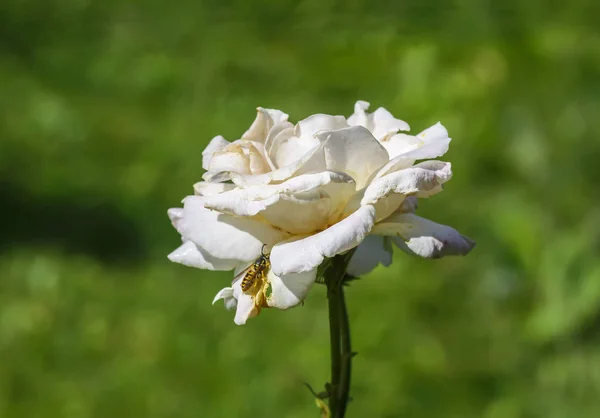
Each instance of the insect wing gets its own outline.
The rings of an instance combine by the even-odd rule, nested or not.
[[[248,271],[252,267],[253,263],[251,263],[246,267],[244,268],[234,277],[232,281],[232,285],[238,281],[243,279]]]

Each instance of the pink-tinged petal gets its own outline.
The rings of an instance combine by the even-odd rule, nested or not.
[[[280,309],[287,309],[298,305],[304,300],[316,279],[317,268],[306,272],[289,274],[280,276],[276,276],[271,270],[267,277],[271,285],[271,293],[266,300],[269,307],[274,307]]]
[[[369,235],[359,244],[354,254],[353,255],[347,268],[347,273],[353,276],[360,276],[370,272],[379,264],[386,266],[390,265],[392,261],[392,251],[391,244],[387,242],[385,237]]]
[[[271,252],[272,271],[279,276],[292,273],[299,273],[306,272],[318,267],[323,261],[325,257],[331,257],[349,250],[358,245],[369,233],[375,221],[375,208],[371,206],[362,206],[348,217],[317,234],[293,241],[281,242],[275,245]]]
[[[355,178],[358,190],[365,186],[371,175],[385,165],[389,159],[387,152],[375,138],[371,134],[367,129],[361,126],[355,126],[334,131],[324,132],[316,135],[324,144],[323,151],[327,169],[344,172]]]
[[[373,234],[389,236],[394,236],[394,242],[405,252],[427,258],[439,258],[449,255],[467,255],[475,246],[475,242],[469,238],[462,235],[453,228],[433,222],[410,213],[397,213],[392,215],[388,218],[376,224],[372,231]]]
[[[202,167],[204,170],[208,170],[214,153],[220,151],[231,143],[224,138],[220,135],[213,138],[202,153]]]

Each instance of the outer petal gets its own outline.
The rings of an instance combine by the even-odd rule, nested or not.
[[[450,179],[452,174],[450,163],[438,161],[428,161],[416,165],[416,166],[388,174],[375,180],[369,185],[365,191],[361,204],[373,204],[386,197],[392,194],[415,195],[418,197],[427,197],[441,191],[441,185]]]
[[[453,228],[433,222],[410,213],[397,213],[377,224],[373,229],[372,233],[382,235],[395,236],[400,237],[393,239],[399,248],[411,254],[415,254],[427,258],[440,258],[447,255],[465,255],[471,251],[475,246],[475,242],[469,238],[461,235]]]
[[[324,153],[327,169],[345,172],[354,178],[357,185],[357,189],[364,187],[371,175],[388,162],[389,158],[387,152],[375,138],[371,134],[367,129],[361,126],[355,126],[334,131],[324,132],[316,135],[324,142]]]
[[[233,287],[227,287],[219,291],[213,300],[212,304],[214,305],[218,300],[223,299],[224,303],[226,309],[231,311],[237,308],[237,299],[233,295]]]
[[[375,207],[367,205],[363,206],[346,218],[317,234],[293,241],[279,243],[272,248],[271,253],[272,271],[279,276],[287,274],[307,272],[316,268],[322,263],[325,257],[332,257],[355,247],[368,235],[375,222]]]
[[[368,273],[374,269],[380,263],[385,266],[389,266],[392,261],[392,252],[391,243],[387,241],[389,238],[379,236],[369,235],[358,246],[347,268],[347,272],[351,275],[356,276],[360,276]]]
[[[185,241],[182,245],[168,255],[170,261],[188,266],[202,269],[227,271],[232,269],[235,263],[231,260],[226,259],[226,260],[215,258],[204,252],[193,243],[189,241]]]
[[[271,285],[271,293],[267,300],[268,307],[273,307],[281,309],[287,309],[296,306],[302,302],[305,298],[316,279],[317,270],[316,268],[307,272],[277,276],[271,270],[267,277]]]
[[[288,115],[276,109],[266,109],[259,107],[257,109],[257,117],[248,130],[242,135],[241,139],[250,140],[264,143],[270,130],[275,125],[287,121]]]
[[[196,196],[189,196],[184,199],[184,209],[169,209],[169,215],[175,227],[185,240],[193,241],[204,253],[221,260],[229,260],[231,270],[240,263],[254,261],[259,255],[263,244],[271,246],[275,243],[287,238],[289,235],[272,227],[266,223],[255,220],[224,215],[204,207],[204,197]]]
[[[384,108],[380,106],[372,115],[373,123],[372,134],[380,141],[385,139],[390,135],[398,132],[399,131],[411,131],[407,122],[394,118],[392,114]]]
[[[370,105],[370,103],[365,101],[360,100],[355,103],[354,110],[354,114],[349,117],[347,121],[350,126],[363,126],[368,128],[369,121],[366,112]]]
[[[415,138],[419,140],[420,144],[416,147],[401,154],[405,158],[409,158],[417,160],[424,159],[430,159],[439,157],[443,155],[448,151],[451,140],[445,127],[439,122],[438,123],[418,134]]]
[[[221,150],[230,144],[225,138],[219,135],[213,138],[202,153],[202,166],[204,170],[208,170],[210,165],[211,160],[214,153]]]

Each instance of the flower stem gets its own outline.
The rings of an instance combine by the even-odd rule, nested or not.
[[[351,363],[353,355],[351,348],[350,326],[344,294],[344,288],[342,284],[340,287],[340,303],[341,341],[341,359],[342,361],[340,375],[340,385],[339,389],[340,407],[339,417],[344,417],[349,397],[350,386],[351,380]]]
[[[350,328],[345,301],[343,283],[347,266],[354,252],[353,250],[343,255],[339,255],[331,259],[331,264],[325,274],[325,281],[327,288],[329,311],[331,366],[331,381],[328,389],[331,418],[344,418],[348,401],[351,377],[351,361],[353,354],[351,350]]]

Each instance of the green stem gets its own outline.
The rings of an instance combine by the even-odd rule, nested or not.
[[[329,407],[332,417],[337,417],[338,407],[337,396],[341,371],[342,360],[340,355],[341,353],[341,334],[339,308],[339,293],[337,289],[330,285],[328,280],[328,295],[329,315],[330,337],[331,371],[331,385],[329,389],[330,395]]]
[[[344,417],[349,398],[350,385],[351,381],[351,364],[353,355],[351,348],[351,340],[349,319],[346,306],[343,286],[340,286],[340,303],[341,341],[341,358],[342,362],[341,366],[340,377],[339,395],[340,401],[340,417]]]
[[[329,395],[329,406],[332,418],[344,418],[348,401],[351,377],[351,363],[352,355],[350,341],[350,328],[344,296],[343,282],[347,266],[354,251],[349,251],[347,254],[335,256],[325,274],[325,281],[327,288],[329,311],[331,366],[331,384],[328,389]]]

